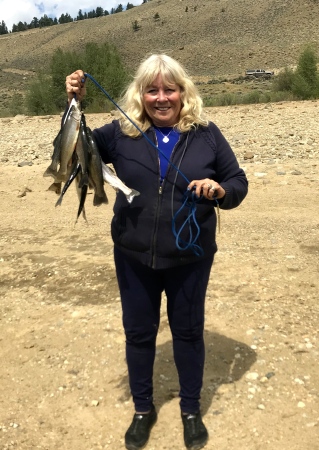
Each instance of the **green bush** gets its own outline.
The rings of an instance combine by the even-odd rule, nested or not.
[[[292,93],[287,91],[269,92],[262,92],[255,91],[245,94],[234,94],[226,93],[221,95],[217,95],[212,97],[205,97],[203,100],[204,106],[208,107],[223,106],[237,105],[244,104],[251,104],[264,103],[284,101],[291,101],[296,99]]]
[[[305,49],[300,56],[294,78],[293,82],[292,91],[297,97],[304,100],[305,99],[318,98],[319,94],[319,80],[317,67],[318,59],[314,49],[311,45],[307,45]]]
[[[57,113],[57,111],[53,98],[52,80],[50,76],[43,73],[39,73],[37,80],[31,83],[27,92],[25,100],[26,108],[30,115],[42,115],[53,114]]]
[[[281,72],[278,75],[274,80],[273,87],[274,92],[283,91],[290,92],[295,99],[305,100],[319,97],[319,79],[317,67],[318,59],[314,49],[309,43],[300,55],[296,71],[286,68]]]
[[[22,96],[20,95],[22,94],[15,93],[13,96],[9,105],[9,110],[10,116],[14,116],[20,114],[24,114],[24,101]]]
[[[81,52],[65,51],[59,48],[53,54],[49,67],[49,71],[41,71],[30,86],[26,96],[26,107],[31,115],[54,114],[58,113],[65,108],[67,98],[65,90],[65,77],[79,68],[92,76],[103,89],[116,101],[120,96],[128,81],[128,74],[121,61],[116,48],[108,43],[101,44],[91,43],[87,43]],[[111,104],[107,99],[103,92],[89,79],[87,79],[87,94],[83,103],[83,108],[91,112],[99,112],[111,109]]]
[[[293,70],[286,67],[285,69],[278,74],[275,78],[273,82],[273,88],[274,92],[283,91],[292,91],[293,82],[294,76],[294,74]]]
[[[242,97],[242,103],[245,104],[255,104],[260,103],[260,93],[257,91],[253,91],[246,94]]]

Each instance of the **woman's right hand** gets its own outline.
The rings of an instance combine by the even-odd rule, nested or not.
[[[67,96],[68,94],[68,102],[70,103],[74,96],[77,101],[82,101],[86,93],[85,81],[86,79],[82,70],[77,70],[71,74],[66,77],[66,83],[65,81]]]

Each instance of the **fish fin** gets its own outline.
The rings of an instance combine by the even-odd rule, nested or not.
[[[83,185],[83,186],[81,189],[81,193],[80,202],[76,219],[75,224],[77,223],[78,219],[81,214],[81,212],[83,213],[83,217],[86,222],[87,222],[86,216],[84,208],[84,204],[86,199],[88,187],[87,185]]]
[[[86,223],[87,225],[88,223],[88,221],[86,215],[85,209],[84,206],[82,210],[81,212],[82,212],[82,216]],[[80,212],[80,215],[77,215],[74,225],[75,228],[76,223],[77,225],[78,219],[81,214]]]
[[[83,218],[88,225],[88,221],[86,215],[85,209],[83,207],[82,214]]]
[[[52,191],[56,193],[58,195],[62,194],[61,193],[61,184],[63,183],[59,182],[55,182],[51,184],[47,190],[48,191]]]
[[[46,169],[46,170],[43,175],[43,177],[46,177],[51,176],[56,179],[57,178],[57,174],[58,174],[56,169],[55,169],[50,166]]]
[[[132,203],[133,200],[135,196],[139,196],[140,194],[140,192],[134,189],[133,190],[132,188],[130,193],[125,195],[128,202],[128,203]]]
[[[55,205],[55,207],[60,206],[62,202],[63,198],[63,194],[62,196],[61,194]]]
[[[108,198],[105,191],[103,196],[98,196],[95,192],[94,196],[93,203],[94,206],[100,206],[102,204],[107,204],[109,203]]]

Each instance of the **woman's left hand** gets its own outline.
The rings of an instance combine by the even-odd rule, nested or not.
[[[189,185],[187,189],[192,190],[196,193],[197,197],[203,196],[208,199],[210,200],[223,198],[225,195],[225,191],[216,181],[205,178],[207,179],[197,180],[193,180]]]

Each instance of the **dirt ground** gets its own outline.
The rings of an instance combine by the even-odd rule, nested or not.
[[[218,108],[207,111],[227,137],[249,179],[249,194],[240,207],[231,211],[221,211],[221,230],[218,236],[219,248],[212,271],[207,295],[205,335],[207,352],[202,402],[202,411],[210,436],[207,450],[319,450],[318,293],[319,257],[319,156],[318,101],[282,104]],[[0,208],[1,212],[0,259],[0,449],[83,450],[124,448],[124,434],[132,418],[133,408],[128,388],[120,303],[113,262],[110,223],[115,192],[110,186],[105,186],[111,204],[93,208],[91,193],[86,202],[88,225],[82,219],[74,226],[78,202],[75,191],[70,188],[60,207],[55,208],[56,194],[47,190],[51,180],[41,176],[49,163],[53,139],[58,132],[60,117],[30,117],[19,116],[0,120]],[[159,415],[147,446],[148,450],[180,450],[184,448],[179,408],[177,376],[172,356],[171,340],[163,297],[162,316],[154,375],[155,402]],[[92,128],[112,118],[107,115],[86,116]]]

